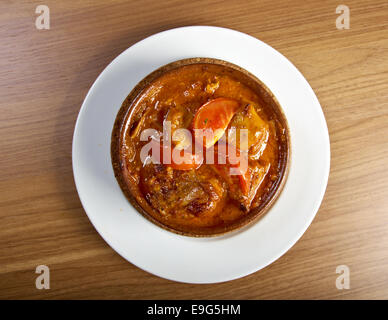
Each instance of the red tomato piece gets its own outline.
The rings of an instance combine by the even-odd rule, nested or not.
[[[193,127],[195,135],[198,136],[198,129],[202,129],[203,134],[206,138],[204,140],[204,146],[208,148],[214,145],[223,135],[229,123],[239,107],[239,103],[235,100],[226,98],[217,98],[207,102],[199,108],[194,117],[193,123]]]
[[[251,186],[251,171],[248,166],[248,157],[247,153],[240,151],[237,147],[235,152],[231,152],[229,148],[235,148],[234,145],[227,144],[227,148],[221,148],[219,147],[215,149],[215,155],[217,171],[230,183],[233,183],[232,179],[233,175],[238,177],[241,191],[243,195],[248,196]],[[218,154],[220,153],[223,155],[226,161],[226,164],[218,164]],[[235,174],[231,175],[231,167],[234,171]],[[223,170],[220,169],[224,166]],[[240,160],[243,159],[243,162]]]

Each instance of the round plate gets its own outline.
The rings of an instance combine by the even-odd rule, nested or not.
[[[93,84],[86,97],[79,113],[74,133],[72,154],[74,176],[80,199],[89,218],[104,240],[123,257],[140,268],[158,276],[172,280],[191,283],[213,283],[231,280],[250,274],[270,264],[286,252],[302,235],[312,221],[321,203],[327,184],[330,162],[330,147],[327,126],[319,103],[312,89],[298,70],[281,54],[264,43],[248,35],[233,30],[217,27],[198,26],[173,29],[153,35],[130,47],[109,64]],[[150,73],[161,66],[174,61],[192,57],[209,57],[229,61],[249,71],[265,83],[277,98],[287,118],[291,137],[291,160],[288,178],[280,196],[268,213],[257,222],[236,232],[215,238],[196,238],[181,236],[165,230],[151,223],[133,208],[123,194],[113,174],[110,153],[111,134],[116,115],[123,101],[138,82]]]

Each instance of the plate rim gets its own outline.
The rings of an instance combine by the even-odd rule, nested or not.
[[[293,65],[294,64],[279,52],[267,44],[252,36],[233,29],[211,26],[185,26],[171,29],[156,33],[137,42],[126,49],[122,52],[109,63],[98,76],[91,86],[85,97],[78,114],[73,133],[72,148],[72,161],[73,175],[77,191],[84,210],[95,229],[108,245],[126,260],[141,269],[156,276],[177,282],[190,283],[217,283],[229,281],[246,276],[264,268],[280,258],[283,255],[301,238],[314,219],[322,202],[327,186],[330,170],[330,158],[331,156],[329,132],[322,108],[319,101],[310,85],[298,69]],[[80,125],[86,109],[85,105],[97,85],[101,80],[107,70],[123,55],[130,49],[140,45],[146,41],[151,41],[156,38],[178,31],[183,31],[188,29],[213,29],[236,33],[242,37],[248,37],[271,49],[273,53],[275,53],[285,60],[304,81],[307,87],[315,101],[320,107],[318,111],[319,115],[319,120],[324,130],[324,134],[327,145],[325,152],[325,170],[319,192],[314,204],[313,214],[310,214],[308,219],[305,219],[304,225],[293,238],[288,240],[288,245],[283,248],[279,254],[273,255],[272,259],[269,259],[264,263],[255,267],[249,268],[249,270],[224,279],[213,281],[187,281],[166,276],[138,264],[132,259],[127,258],[121,249],[112,244],[100,231],[93,220],[92,216],[86,208],[85,199],[80,187],[79,182],[77,182],[76,163],[75,157],[76,141]],[[291,149],[293,144],[291,136]]]

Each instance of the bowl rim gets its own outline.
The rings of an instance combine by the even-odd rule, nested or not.
[[[274,94],[271,91],[262,81],[250,72],[235,64],[221,59],[202,57],[193,57],[174,61],[160,67],[148,74],[135,86],[124,100],[116,116],[111,135],[111,162],[116,180],[125,196],[130,203],[141,215],[154,224],[165,230],[172,232],[179,235],[200,238],[221,236],[225,234],[240,231],[244,228],[256,222],[266,214],[274,204],[279,197],[286,183],[289,171],[291,158],[291,136],[287,119],[281,106]],[[286,142],[284,167],[281,178],[279,182],[267,203],[253,214],[248,215],[236,223],[229,224],[215,231],[205,232],[211,228],[203,228],[200,232],[181,230],[167,225],[153,216],[141,206],[128,185],[123,175],[120,156],[121,138],[121,134],[123,127],[136,110],[134,102],[152,82],[164,74],[174,69],[193,64],[207,64],[220,65],[240,72],[259,85],[272,100],[276,108],[278,115],[285,130]],[[142,202],[152,210],[156,210],[144,201]]]

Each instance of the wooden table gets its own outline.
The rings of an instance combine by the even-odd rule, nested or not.
[[[275,1],[271,0],[237,1],[222,0],[216,1],[84,1],[47,0],[43,3],[50,8],[50,30],[39,30],[35,28],[36,8],[40,1],[3,1],[0,5],[0,152],[0,298],[16,298],[51,299],[59,298],[198,299],[301,299],[388,298],[388,23],[388,4],[387,0],[309,1]],[[314,222],[293,248],[277,261],[264,269],[242,279],[214,285],[194,285],[177,283],[153,276],[130,264],[113,251],[98,234],[89,221],[80,203],[73,180],[71,162],[71,147],[74,125],[82,102],[90,86],[109,62],[130,45],[156,32],[185,25],[213,25],[236,29],[261,39],[289,58],[304,75],[318,96],[327,120],[331,142],[331,171],[326,195]],[[35,288],[35,267],[42,264],[49,266],[51,282],[49,291]],[[336,6],[346,4],[350,9],[350,30],[336,29]],[[350,289],[338,290],[335,286],[337,265],[347,265],[350,270]]]

